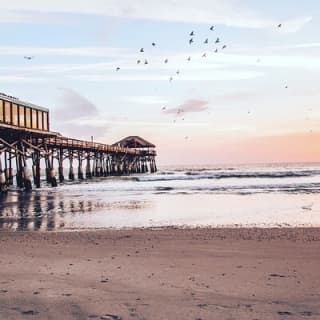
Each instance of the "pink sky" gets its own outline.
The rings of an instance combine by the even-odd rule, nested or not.
[[[309,133],[301,132],[296,133],[271,136],[263,136],[247,138],[243,138],[238,140],[234,138],[222,144],[218,145],[216,141],[203,141],[197,145],[193,144],[192,148],[188,149],[188,141],[184,142],[186,147],[178,146],[172,144],[171,146],[162,144],[159,149],[159,155],[158,160],[159,164],[203,164],[226,163],[258,163],[281,162],[317,162],[320,158],[320,132]]]

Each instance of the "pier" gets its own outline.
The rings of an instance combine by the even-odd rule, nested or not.
[[[0,94],[0,192],[6,192],[9,186],[14,185],[21,189],[30,190],[34,187],[39,188],[45,182],[54,187],[66,180],[72,181],[111,176],[135,174],[148,172],[153,173],[157,171],[155,159],[156,155],[155,145],[138,136],[130,136],[110,145],[91,141],[86,141],[65,137],[59,133],[50,131],[49,109],[25,102],[15,97]]]

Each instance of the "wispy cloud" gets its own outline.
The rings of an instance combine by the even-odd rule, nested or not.
[[[183,115],[189,113],[196,113],[206,111],[208,108],[208,101],[196,99],[189,99],[182,104],[175,108],[171,108],[163,111],[164,114],[168,114]]]
[[[59,100],[59,105],[54,109],[53,116],[58,129],[63,135],[86,139],[90,139],[91,136],[99,137],[103,137],[110,127],[106,122],[101,120],[98,108],[96,105],[80,94],[72,89],[68,88],[61,88],[62,94]]]
[[[96,15],[142,19],[207,24],[212,23],[238,27],[255,28],[266,28],[277,25],[278,21],[268,17],[262,12],[257,12],[247,7],[237,0],[191,0],[187,1],[181,0],[165,0],[161,1],[155,0],[151,0],[147,1],[143,0],[110,0],[106,1],[100,0],[92,0],[89,2],[86,0],[46,0],[48,1],[36,0],[23,1],[17,0],[3,1],[0,4],[1,13],[0,21],[7,22],[14,22],[23,21],[35,23],[39,22],[43,23],[43,19],[31,19],[36,13],[62,13],[92,15]],[[312,17],[299,17],[282,21],[287,27],[287,32],[295,32],[307,23],[311,21]]]
[[[115,57],[120,58],[124,56],[127,57],[130,49],[119,48],[105,47],[44,47],[30,47],[4,46],[0,46],[0,55],[10,55],[8,56],[16,55],[20,56],[29,55],[38,56],[36,55],[47,56],[67,56],[100,57]]]
[[[85,97],[73,90],[68,88],[61,88],[62,94],[60,98],[59,104],[55,111],[54,115],[58,120],[67,121],[73,121],[85,118],[87,119],[93,116],[98,115],[98,110],[97,106],[90,101]]]

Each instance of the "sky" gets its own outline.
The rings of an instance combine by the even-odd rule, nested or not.
[[[139,135],[157,145],[158,164],[194,164],[292,162],[318,161],[320,157],[319,105],[320,91],[320,41],[318,37],[320,9],[320,1],[274,0],[265,1],[243,0],[134,0],[43,0],[0,0],[0,91],[50,109],[51,129],[67,136],[89,140],[93,136],[96,141],[112,144],[128,135]],[[25,56],[33,57],[29,61]]]

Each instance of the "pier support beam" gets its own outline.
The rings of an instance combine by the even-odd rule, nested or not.
[[[91,166],[90,159],[90,153],[87,153],[86,166],[86,179],[88,179],[92,178]]]
[[[62,148],[60,148],[58,152],[58,160],[59,164],[58,171],[59,179],[60,183],[63,183],[64,181],[64,170],[63,165],[64,157],[64,153]]]
[[[7,191],[7,187],[5,173],[2,166],[1,155],[0,153],[0,194],[2,193],[6,193]]]

